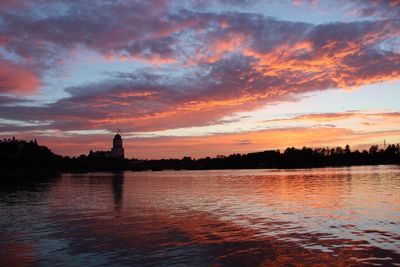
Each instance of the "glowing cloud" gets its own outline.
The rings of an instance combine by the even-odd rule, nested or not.
[[[22,135],[34,130],[45,132],[52,131],[60,133],[88,131],[113,131],[120,128],[127,132],[148,132],[217,125],[227,117],[283,102],[300,101],[305,93],[320,93],[333,89],[351,89],[365,85],[400,80],[400,52],[397,47],[400,39],[400,26],[397,1],[355,1],[348,5],[322,1],[296,1],[285,3],[278,1],[270,4],[295,9],[310,5],[315,11],[329,3],[335,11],[329,23],[321,16],[313,21],[298,21],[279,13],[273,14],[255,9],[261,1],[188,1],[184,4],[160,0],[143,1],[93,2],[88,0],[66,1],[25,1],[5,1],[0,10],[0,120],[7,122],[0,125],[0,134],[17,133]],[[354,120],[363,131],[387,131],[383,125],[377,126],[368,114],[346,113],[338,109],[330,114],[306,114],[288,119],[301,124],[303,133],[319,124],[333,123],[338,128],[349,130],[349,141],[355,129],[344,125],[346,120]],[[90,51],[100,58],[98,64],[69,60],[82,51]],[[249,143],[261,145],[244,136],[236,138],[245,148]],[[253,131],[265,127],[266,122],[260,119]],[[295,138],[299,144],[307,143],[299,135]],[[70,70],[76,68],[83,71],[79,73]],[[389,129],[395,129],[393,120]]]

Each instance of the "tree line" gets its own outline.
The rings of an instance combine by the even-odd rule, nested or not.
[[[137,159],[119,159],[107,157],[102,152],[92,152],[87,155],[82,155],[78,157],[72,157],[56,155],[49,148],[39,145],[36,140],[30,141],[18,140],[14,138],[0,141],[0,170],[9,172],[18,171],[101,171],[131,170],[138,171],[151,170],[155,171],[164,170],[196,170],[219,169],[246,169],[269,168],[307,168],[331,166],[342,166],[388,164],[400,164],[400,144],[390,144],[384,148],[373,145],[367,150],[351,150],[349,145],[330,148],[312,148],[308,147],[298,148],[293,147],[287,148],[283,151],[273,150],[243,154],[233,154],[226,156],[207,157],[196,159],[189,157],[178,159],[143,160]]]

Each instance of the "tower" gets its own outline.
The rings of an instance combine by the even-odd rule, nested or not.
[[[123,159],[124,157],[123,141],[121,135],[117,133],[114,137],[113,140],[113,146],[111,150],[111,153],[112,157],[117,158]]]

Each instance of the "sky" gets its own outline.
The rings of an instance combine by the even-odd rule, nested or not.
[[[89,150],[110,150],[114,134],[119,128],[124,141],[125,156],[129,158],[179,158],[185,156],[200,157],[307,146],[318,147],[350,145],[354,149],[362,149],[372,144],[400,143],[400,0],[292,0],[190,0],[180,1],[158,0],[137,1],[133,0],[100,1],[82,0],[2,0],[0,4],[0,138],[36,139],[55,153],[72,156],[87,154]]]

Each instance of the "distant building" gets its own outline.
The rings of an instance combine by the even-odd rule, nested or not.
[[[111,149],[111,151],[90,151],[88,156],[90,157],[99,158],[113,158],[124,159],[124,154],[123,141],[121,135],[117,133],[114,137],[113,140],[113,145]]]
[[[123,141],[121,135],[117,133],[114,137],[113,140],[113,146],[111,150],[111,156],[115,158],[119,158],[123,159],[124,158],[124,154]]]

